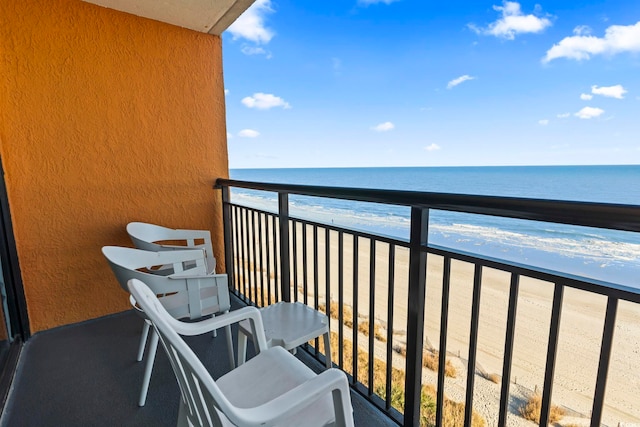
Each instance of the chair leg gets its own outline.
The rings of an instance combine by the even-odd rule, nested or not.
[[[238,357],[237,355],[238,361],[237,366],[239,366],[243,364],[246,360],[247,342],[248,339],[246,335],[241,331],[239,331],[238,334]]]
[[[344,390],[337,389],[332,391],[332,398],[334,406],[335,420],[335,427],[354,427],[353,411],[348,392],[344,392]]]
[[[159,337],[155,330],[151,330],[151,335],[148,354],[147,359],[140,396],[138,406],[142,407],[145,405],[150,379],[154,364]]]
[[[332,367],[331,353],[330,344],[330,333],[328,330],[323,336],[324,341],[325,359],[326,368],[328,369]]]
[[[230,368],[233,369],[235,368],[235,361],[233,345],[231,326],[227,325],[225,328],[227,340],[228,352],[230,364]]]
[[[190,424],[188,418],[188,410],[186,405],[184,401],[181,396],[180,402],[178,418],[177,423],[177,427],[190,427]]]
[[[212,331],[212,335],[214,339],[215,338],[217,337],[217,329],[216,329]],[[214,315],[213,313],[212,318],[215,318],[215,314]]]
[[[143,357],[149,330],[151,325],[149,323],[146,319],[144,322],[139,348],[137,358],[137,362],[142,361]]]

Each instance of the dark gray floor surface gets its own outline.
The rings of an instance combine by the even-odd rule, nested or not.
[[[176,426],[180,390],[167,358],[160,345],[151,381],[146,406],[139,408],[137,402],[145,362],[135,361],[143,321],[134,312],[130,311],[86,322],[37,333],[25,345],[19,361],[17,374],[0,422],[0,426],[40,427],[45,426]],[[215,380],[229,370],[224,332],[220,330],[216,339],[209,335],[187,338],[188,343],[210,371]],[[356,426],[398,426],[356,393],[351,392]],[[316,371],[322,370],[322,365],[300,350],[297,355]],[[235,345],[238,332],[233,330]]]

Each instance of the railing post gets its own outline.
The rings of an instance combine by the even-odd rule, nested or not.
[[[280,282],[282,299],[287,302],[291,302],[290,287],[290,272],[289,227],[289,212],[288,193],[278,192],[278,199],[279,226],[280,244]]]
[[[427,253],[422,249],[427,245],[428,234],[429,210],[425,208],[411,207],[411,214],[408,304],[407,343],[405,393],[404,426],[418,426],[420,422],[421,390],[422,384],[422,363],[424,328],[424,321],[426,286],[426,273]]]
[[[222,205],[223,227],[225,258],[225,267],[228,278],[228,284],[229,288],[235,287],[234,266],[234,258],[232,240],[231,212],[230,199],[230,190],[228,186],[222,186]]]
[[[544,383],[543,387],[541,408],[540,415],[540,426],[547,426],[549,423],[553,383],[555,371],[559,332],[564,292],[564,285],[557,282],[555,284],[551,317],[549,332],[549,337],[547,350],[547,354]]]
[[[618,299],[609,295],[607,304],[599,364],[595,391],[592,409],[591,426],[600,426],[603,411],[605,394],[608,373],[613,342],[618,304]]]

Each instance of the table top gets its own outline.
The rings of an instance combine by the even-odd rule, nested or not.
[[[308,341],[328,332],[328,319],[326,315],[300,302],[293,303],[281,302],[260,309],[266,336],[268,347],[280,346],[290,350],[303,344]],[[248,320],[245,320],[239,323],[241,332],[248,336],[252,335],[250,324]]]

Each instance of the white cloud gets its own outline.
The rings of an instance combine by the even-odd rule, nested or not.
[[[224,92],[225,95],[228,95],[229,91],[228,89],[225,89]]]
[[[559,113],[561,114],[557,114],[557,118],[566,118],[570,117],[571,113]]]
[[[447,89],[450,89],[466,81],[475,79],[476,78],[468,75],[464,75],[459,77],[448,82],[447,87]]]
[[[275,96],[272,94],[256,93],[252,96],[245,97],[241,100],[242,104],[243,104],[249,108],[254,108],[262,110],[265,110],[276,107],[281,107],[285,109],[291,108],[290,104],[279,97]]]
[[[593,95],[583,93],[580,95],[580,99],[583,100],[591,100],[593,97]]]
[[[238,134],[239,137],[251,138],[255,138],[259,136],[260,134],[259,132],[251,129],[243,129],[245,130],[241,130]]]
[[[612,55],[624,52],[640,52],[640,21],[633,25],[624,26],[618,25],[612,25],[606,29],[604,37],[600,38],[590,35],[586,35],[581,32],[570,37],[566,37],[549,49],[542,61],[546,63],[558,58],[566,58],[578,60],[583,60],[590,59],[592,55]]]
[[[423,148],[427,151],[436,151],[441,149],[441,148],[438,144],[434,143],[433,143]]]
[[[546,17],[541,17],[533,14],[523,15],[519,2],[503,1],[503,6],[498,6],[494,5],[493,9],[501,13],[502,17],[490,24],[485,28],[479,28],[473,24],[468,25],[469,28],[478,34],[491,35],[511,40],[515,38],[516,34],[527,33],[537,33],[541,32],[546,28],[552,25],[551,21]]]
[[[265,55],[269,60],[272,56],[272,55],[270,51],[268,51],[261,47],[250,46],[248,45],[244,45],[241,50],[242,53],[249,56],[254,55]]]
[[[254,4],[245,11],[227,30],[232,34],[234,40],[240,38],[259,44],[265,44],[269,42],[275,34],[274,31],[266,27],[264,22],[266,15],[273,12],[270,0],[256,0]]]
[[[593,118],[598,117],[604,113],[604,110],[599,108],[589,107],[584,107],[574,115],[582,119],[589,119]]]
[[[596,84],[591,87],[593,94],[601,95],[606,97],[610,97],[618,99],[623,99],[625,93],[627,92],[622,85],[617,85],[606,87],[598,87]]]
[[[543,120],[539,120],[538,123],[543,126],[544,126],[548,125],[550,121],[547,119],[541,119]]]
[[[233,135],[231,133],[227,132],[227,139],[232,139],[233,137]]]
[[[373,130],[379,132],[384,132],[389,131],[395,128],[395,125],[391,122],[385,122],[377,125],[371,128]]]
[[[361,6],[367,6],[375,4],[379,4],[382,3],[387,5],[400,0],[357,0],[357,4]]]
[[[585,25],[582,25],[575,27],[573,31],[574,35],[581,36],[587,36],[591,34],[592,30],[589,26]]]

